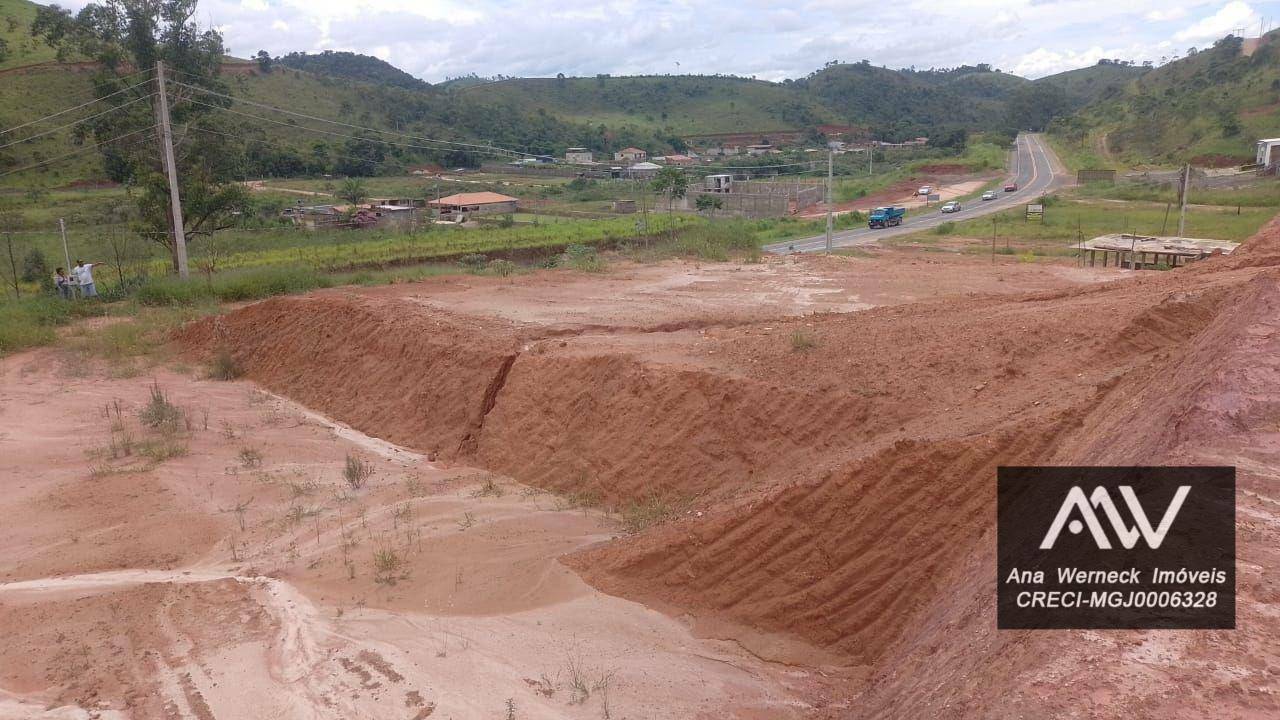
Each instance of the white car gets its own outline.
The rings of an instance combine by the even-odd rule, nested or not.
[[[921,196],[926,196],[932,193],[933,189],[931,186],[926,186],[919,187],[917,194]]]
[[[992,191],[987,191],[982,194],[981,199],[983,201],[995,200],[997,196],[996,192]]]
[[[962,208],[960,203],[956,201],[949,201],[942,206],[941,211],[943,213],[953,213],[961,211]]]

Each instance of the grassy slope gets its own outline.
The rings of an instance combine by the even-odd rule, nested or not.
[[[1104,133],[1116,162],[1172,164],[1218,154],[1241,162],[1251,160],[1255,139],[1280,135],[1280,30],[1268,34],[1266,43],[1250,58],[1236,52],[1236,43],[1227,42],[1151,71],[1128,84],[1118,98],[1104,99],[1083,110],[1079,121],[1086,135],[1082,142],[1078,129],[1071,139],[1077,146],[1098,154],[1099,137]],[[1232,132],[1232,125],[1238,125],[1238,132]]]
[[[1120,95],[1129,83],[1150,70],[1139,66],[1125,66],[1108,64],[1091,66],[1063,72],[1037,79],[1034,83],[1056,85],[1066,93],[1073,107],[1082,107],[1088,104]]]
[[[669,127],[673,132],[684,134],[741,132],[745,131],[793,129],[809,123],[835,121],[831,112],[780,84],[739,78],[695,76],[637,76],[597,78],[534,78],[509,80],[460,88],[453,91],[462,96],[514,102],[573,120],[613,126],[628,124],[655,129]]]
[[[56,54],[53,49],[31,37],[28,29],[36,14],[36,5],[26,0],[0,0],[0,38],[4,38],[8,43],[8,55],[4,60],[0,60],[0,70],[42,62],[56,60]]]

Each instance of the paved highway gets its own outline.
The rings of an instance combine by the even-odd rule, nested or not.
[[[964,203],[964,208],[960,212],[943,215],[939,210],[910,211],[901,226],[872,230],[865,227],[835,232],[833,238],[833,248],[871,245],[882,239],[916,232],[934,227],[946,221],[971,219],[1028,203],[1059,185],[1052,169],[1056,159],[1041,137],[1035,134],[1020,134],[1015,141],[1016,151],[1012,176],[1018,187],[1018,191],[1006,193],[997,187],[997,199],[985,202],[975,198]],[[794,252],[822,252],[826,247],[824,235],[769,245],[764,248],[768,252],[783,254]]]

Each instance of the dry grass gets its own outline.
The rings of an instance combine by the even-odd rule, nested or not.
[[[345,480],[352,490],[359,490],[364,486],[375,471],[374,465],[356,456],[347,454],[343,474]]]

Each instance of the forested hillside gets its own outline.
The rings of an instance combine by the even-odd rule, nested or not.
[[[270,61],[274,64],[317,74],[412,90],[426,90],[430,88],[430,84],[409,74],[378,58],[350,52],[326,50],[320,53],[293,52]]]
[[[1055,131],[1064,141],[1080,147],[1092,147],[1101,161],[1125,164],[1190,160],[1200,164],[1238,164],[1252,160],[1254,142],[1260,137],[1280,136],[1280,30],[1267,34],[1251,55],[1242,51],[1242,39],[1228,36],[1210,47],[1150,71],[1125,85],[1121,91],[1104,97],[1077,114],[1055,123]]]

